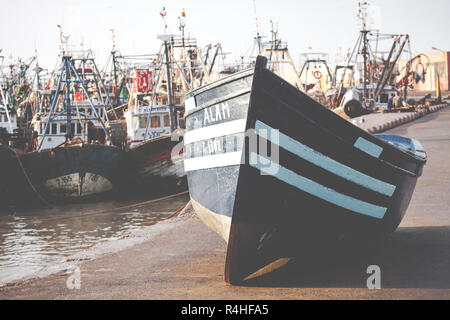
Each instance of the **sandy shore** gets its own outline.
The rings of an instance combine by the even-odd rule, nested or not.
[[[76,264],[67,262],[66,269],[43,278],[16,282],[0,289],[0,299],[248,299],[252,300],[277,299],[450,299],[450,168],[447,163],[450,152],[450,107],[389,131],[391,133],[417,138],[422,142],[428,154],[429,160],[420,179],[405,219],[399,229],[384,244],[366,255],[357,259],[342,259],[334,262],[332,268],[328,265],[318,266],[310,270],[303,268],[301,261],[294,261],[276,272],[255,280],[242,287],[230,287],[225,285],[223,278],[226,245],[218,235],[206,228],[192,212],[145,229],[143,238],[120,247],[114,245],[102,254],[93,256],[85,255],[87,260]],[[381,290],[368,290],[366,286],[367,268],[371,265],[378,265],[381,269]],[[80,289],[68,289],[67,280],[77,265],[80,271]]]

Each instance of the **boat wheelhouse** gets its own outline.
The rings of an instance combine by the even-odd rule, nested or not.
[[[71,122],[71,129],[70,131],[73,135],[73,141],[79,143],[89,143],[91,142],[98,143],[106,137],[102,132],[102,122],[106,122],[106,111],[104,106],[97,102],[93,102],[95,113],[89,101],[75,101],[72,103]],[[40,150],[55,148],[64,144],[67,140],[67,112],[63,110],[51,118],[50,124],[48,124],[48,114],[38,113],[34,116],[32,122],[33,130],[37,133],[36,146],[40,146]],[[47,132],[45,131],[47,127]]]
[[[130,148],[132,148],[136,145],[146,140],[153,139],[171,133],[170,114],[170,110],[168,106],[149,106],[145,107],[140,107],[129,110],[127,110],[124,114],[127,126],[127,132]]]

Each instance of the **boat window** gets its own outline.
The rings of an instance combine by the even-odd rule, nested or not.
[[[147,126],[147,116],[143,116],[139,117],[139,128],[146,128]]]
[[[161,123],[160,118],[159,116],[152,116],[151,119],[151,128],[156,128],[160,127]]]
[[[60,123],[60,133],[66,133],[67,127],[67,125],[62,123],[61,125]]]
[[[82,128],[80,123],[77,123],[77,133],[80,134],[82,133]]]
[[[163,99],[162,102],[163,105],[166,105],[167,103],[167,99]]]
[[[75,124],[73,123],[71,123],[71,133],[74,134],[75,134]]]
[[[180,105],[181,100],[180,99],[178,96],[176,99],[176,105]]]
[[[164,115],[164,127],[170,127],[170,120],[169,115]]]
[[[57,123],[52,123],[51,126],[51,134],[55,134],[59,133],[57,131]]]

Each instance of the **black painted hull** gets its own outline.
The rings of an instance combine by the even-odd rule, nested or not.
[[[90,144],[86,144],[81,146],[71,146],[33,152],[20,156],[25,170],[31,181],[40,194],[46,198],[53,200],[71,200],[84,199],[109,193],[119,187],[123,180],[122,168],[124,163],[124,152],[119,148],[112,146]]]
[[[36,203],[36,199],[33,195],[32,189],[27,181],[18,161],[18,156],[14,150],[4,145],[0,145],[0,209],[4,209],[19,204],[23,205]]]
[[[396,230],[405,214],[426,159],[407,153],[351,124],[318,103],[266,69],[264,59],[258,58],[255,70],[241,73],[208,85],[188,94],[186,125],[185,143],[187,151],[185,163],[192,202],[200,218],[228,242],[225,276],[227,283],[238,283],[250,277],[271,271],[295,257],[306,257],[307,253],[322,254],[333,247],[380,240]]]
[[[153,195],[182,192],[187,190],[187,179],[183,164],[183,147],[182,142],[172,141],[172,135],[166,135],[154,139],[145,141],[139,144],[127,151],[128,163],[132,170],[132,179],[133,191],[145,190],[146,195]]]

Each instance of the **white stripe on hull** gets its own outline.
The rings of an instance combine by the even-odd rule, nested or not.
[[[246,123],[247,119],[240,119],[236,120],[206,127],[190,131],[185,133],[184,140],[185,145],[204,140],[209,139],[240,133],[242,133],[245,131]]]
[[[215,155],[203,157],[199,157],[190,159],[184,159],[184,166],[185,172],[195,171],[200,170],[208,169],[238,165],[241,163],[242,151],[233,152],[229,153]]]
[[[267,171],[260,163],[267,163],[268,160],[263,158],[255,153],[251,153],[250,158],[250,162],[251,166],[276,178],[309,194],[333,204],[351,211],[364,215],[379,219],[383,218],[387,210],[387,208],[382,207],[371,204],[351,197],[340,193],[332,189],[328,188],[309,179],[299,175],[279,165],[276,173]],[[270,167],[276,166],[278,164],[271,163]]]
[[[277,130],[260,121],[256,121],[255,131],[273,143],[309,162],[335,175],[373,191],[391,197],[396,190],[396,186],[374,178],[336,161],[280,132],[278,135],[267,134],[268,131]],[[186,134],[185,141],[186,144],[216,137],[220,137],[227,134],[233,134],[245,131],[245,124],[246,120],[243,119],[195,130]],[[236,165],[241,164],[241,151],[237,152],[221,154],[217,155],[187,159],[185,161],[185,172],[191,171]],[[279,140],[273,138],[279,136]]]
[[[272,134],[266,138],[273,143],[279,145],[284,149],[311,163],[320,167],[335,175],[357,184],[371,190],[387,196],[392,196],[396,189],[396,186],[390,184],[379,180],[362,173],[351,168],[334,160],[303,144],[280,132],[279,135],[279,141],[274,141]],[[258,120],[255,127],[256,132],[277,130]]]

